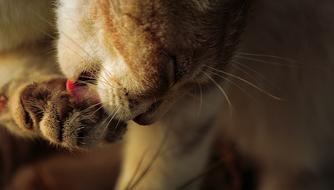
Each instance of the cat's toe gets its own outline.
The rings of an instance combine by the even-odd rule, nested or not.
[[[58,94],[64,91],[64,85],[66,80],[62,78],[59,78],[39,83],[34,83],[26,86],[22,91],[20,95],[19,102],[19,110],[18,110],[20,117],[19,124],[24,128],[33,131],[37,132],[39,127],[40,122],[44,116],[46,110],[49,105],[49,102],[55,94]]]
[[[102,109],[95,108],[89,107],[83,107],[79,108],[75,108],[71,113],[67,119],[63,124],[62,133],[63,145],[72,148],[77,148],[84,149],[92,147],[105,142],[113,142],[118,140],[122,137],[126,130],[126,123],[121,121],[115,120],[110,118],[106,112]]]
[[[49,100],[50,93],[47,89],[38,87],[38,84],[33,84],[29,85],[23,90],[21,95],[20,102],[22,109],[22,123],[24,128],[32,130],[35,129],[35,131],[38,127],[39,122],[43,116],[44,111],[47,104],[48,98]]]
[[[113,119],[105,112],[100,103],[92,104],[89,100],[77,102],[77,99],[66,92],[53,95],[44,113],[44,115],[40,123],[40,130],[43,136],[52,142],[72,149],[84,149],[92,147],[105,142],[112,142],[121,138],[126,129],[126,123]]]
[[[64,139],[64,133],[65,123],[72,113],[74,109],[73,103],[71,102],[71,98],[68,94],[64,93],[61,93],[57,95],[53,95],[53,96],[49,101],[47,106],[44,111],[43,116],[40,121],[39,126],[40,131],[43,137],[52,142],[56,144],[63,144],[66,139]]]
[[[112,142],[120,139],[126,131],[126,123],[116,120],[103,109],[101,103],[96,103],[96,99],[92,100],[86,97],[78,102],[78,97],[74,96],[66,90],[66,80],[62,78],[58,78],[40,83],[32,84],[25,87],[22,91],[19,100],[19,116],[17,120],[21,127],[32,134],[40,136],[55,144],[71,148],[87,148],[105,142]]]

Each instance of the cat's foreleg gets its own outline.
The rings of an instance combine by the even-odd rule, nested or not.
[[[28,132],[25,130],[21,130],[19,124],[24,122],[24,118],[19,118],[20,114],[18,112],[20,104],[20,99],[23,91],[27,86],[32,84],[50,80],[54,78],[61,77],[54,61],[54,57],[45,52],[44,47],[36,47],[31,50],[27,49],[23,49],[7,52],[0,53],[0,95],[2,100],[1,104],[0,121],[2,125],[3,125],[12,132],[20,136],[34,136],[33,133]]]

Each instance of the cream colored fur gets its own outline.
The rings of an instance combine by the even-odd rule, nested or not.
[[[180,102],[173,106],[167,116],[150,126],[144,127],[131,122],[130,126],[126,139],[127,145],[124,152],[125,156],[124,160],[125,164],[122,172],[118,189],[125,189],[125,187],[137,187],[134,189],[176,189],[180,188],[193,178],[201,174],[205,168],[206,162],[210,153],[214,137],[217,135],[219,125],[215,116],[224,103],[218,90],[214,90],[203,97],[203,104],[199,107],[197,97],[191,97],[187,96],[180,100]],[[186,189],[197,189],[201,181],[200,180],[186,187]],[[142,173],[148,169],[147,174],[140,180]],[[142,162],[137,173],[136,170],[140,162]]]

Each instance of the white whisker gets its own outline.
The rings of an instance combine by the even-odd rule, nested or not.
[[[258,63],[262,63],[271,65],[280,66],[288,67],[293,68],[299,68],[300,65],[294,64],[286,64],[273,61],[268,61],[255,58],[245,56],[237,55],[234,57],[236,58],[252,61]]]
[[[223,88],[209,75],[207,73],[203,72],[205,76],[206,75],[209,79],[210,80],[217,86],[217,87],[222,93],[224,96],[227,102],[229,107],[232,108],[232,105],[230,100],[227,94]]]
[[[223,79],[225,79],[223,80],[235,86],[236,87],[248,96],[253,97],[251,98],[255,98],[252,96],[244,89],[233,81],[229,79],[228,78],[218,74],[219,73],[217,73],[210,71],[208,72],[213,73],[211,74],[215,75]]]
[[[199,116],[200,115],[202,111],[203,99],[203,94],[202,90],[203,92],[202,87],[199,83],[197,83],[199,90],[200,93],[199,106],[197,115]]]
[[[296,61],[290,58],[287,58],[273,55],[261,54],[249,53],[241,52],[237,52],[237,55],[251,56],[258,57],[264,57],[277,59],[288,62],[294,62]]]
[[[283,99],[274,95],[269,92],[268,92],[254,84],[238,76],[231,73],[230,73],[220,70],[213,68],[214,67],[206,66],[209,68],[219,73],[221,73],[233,78],[234,78],[245,83],[261,92],[274,99],[282,101]]]

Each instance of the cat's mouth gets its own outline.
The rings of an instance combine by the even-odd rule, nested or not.
[[[149,125],[153,123],[157,120],[157,115],[158,109],[160,106],[162,102],[162,100],[161,100],[153,103],[144,113],[140,114],[132,120],[141,125]]]
[[[89,100],[91,104],[99,104],[101,101],[97,93],[94,89],[92,90],[85,84],[83,85],[79,83],[75,83],[71,80],[67,80],[66,87],[68,93],[72,95],[77,103],[82,101],[85,100]],[[158,115],[158,110],[163,101],[162,100],[158,100],[154,102],[146,109],[146,111],[139,114],[133,118],[134,119],[132,120],[141,125],[149,125],[153,123],[157,120],[159,113]]]
[[[96,121],[102,121],[97,125],[101,125],[100,127],[104,128],[101,132],[105,134],[95,134],[95,135],[99,136],[100,135],[104,136],[104,140],[108,142],[114,142],[122,138],[126,131],[127,127],[126,122],[120,120],[114,119],[110,119],[110,115],[105,109],[101,108],[95,108],[102,103],[97,93],[94,88],[90,88],[88,85],[84,84],[76,83],[70,80],[67,80],[66,85],[66,90],[73,100],[74,104],[79,108],[83,110],[90,111],[92,112],[92,116],[96,116]],[[87,121],[81,121],[89,125],[86,127],[81,127],[77,132],[77,138],[78,140],[77,145],[89,145],[89,143],[85,141],[93,139],[97,137],[91,137],[95,133],[98,133],[93,131],[97,130],[94,124]],[[64,134],[59,134],[62,136]]]

